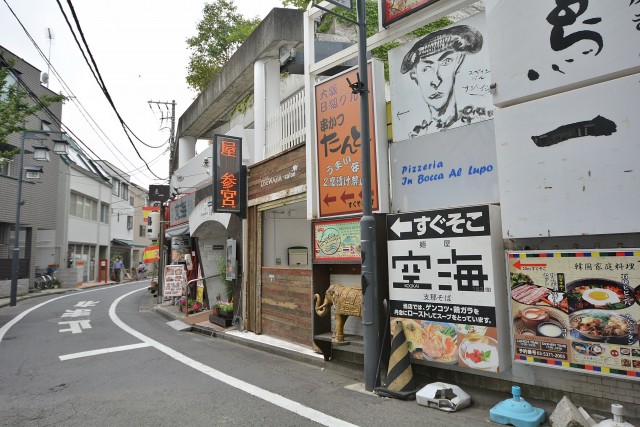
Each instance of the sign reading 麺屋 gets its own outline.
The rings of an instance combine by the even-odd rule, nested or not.
[[[215,135],[213,146],[214,153],[213,202],[213,212],[241,213],[241,198],[245,196],[242,193],[242,138],[234,137],[223,135]]]
[[[501,254],[502,244],[499,223],[499,207],[484,205],[478,206],[390,215],[387,219],[390,313],[392,320],[398,319],[402,321],[412,358],[496,372],[500,369],[500,354],[507,348],[504,332],[498,333],[498,320],[504,316],[504,304],[499,303],[504,296],[503,258]]]
[[[616,377],[640,380],[640,350],[638,346],[640,314],[640,253],[638,249],[618,248],[576,251],[528,251],[508,252],[513,339],[515,361],[539,366],[552,367],[587,373],[598,373]]]

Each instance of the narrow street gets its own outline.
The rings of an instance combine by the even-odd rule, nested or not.
[[[137,282],[20,301],[16,307],[0,308],[0,356],[3,366],[0,376],[2,384],[0,415],[5,425],[111,425],[253,425],[284,426],[320,425],[336,426],[359,425],[423,425],[440,426],[463,425],[490,425],[487,408],[477,406],[452,414],[422,407],[415,403],[382,398],[347,388],[357,386],[353,380],[327,370],[226,341],[186,332],[179,332],[153,311],[155,300],[146,290],[149,282]]]

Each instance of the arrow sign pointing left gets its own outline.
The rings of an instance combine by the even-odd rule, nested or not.
[[[399,217],[396,221],[390,228],[398,237],[402,237],[401,236],[402,233],[411,232],[412,230],[412,222],[402,222],[400,218]]]

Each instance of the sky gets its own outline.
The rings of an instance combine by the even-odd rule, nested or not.
[[[115,114],[94,78],[73,37],[58,4],[62,5],[69,20],[74,22],[67,0],[1,0],[0,5],[0,45],[49,75],[49,89],[72,98],[63,105],[62,121],[91,158],[108,161],[132,176],[133,182],[145,188],[149,185],[167,183],[155,177],[146,167],[141,157],[158,177],[167,179],[168,175],[168,150],[171,105],[150,106],[147,101],[176,102],[176,127],[179,118],[198,95],[186,85],[186,77],[189,55],[186,39],[196,35],[196,26],[202,15],[205,0],[80,0],[71,1],[102,78],[120,115],[137,136],[149,146],[161,148],[149,148],[133,138],[136,149],[130,143]],[[282,0],[233,0],[239,12],[248,18],[257,17],[264,18],[273,7],[282,7]],[[41,55],[30,39],[27,32],[39,47]],[[52,31],[53,39],[49,41],[48,28]],[[46,64],[48,56],[52,69]]]

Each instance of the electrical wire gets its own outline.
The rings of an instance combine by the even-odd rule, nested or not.
[[[67,126],[62,123],[59,118],[44,105],[38,97],[24,81],[17,75],[14,76],[26,92],[28,92],[33,101],[38,104],[47,115],[61,130],[66,129],[65,132],[73,136],[76,142],[80,144],[96,158],[101,158]],[[75,105],[80,105],[95,124],[99,127],[95,121],[73,93],[66,83],[58,73],[28,31],[6,0],[4,2],[33,45],[45,61],[49,65],[60,82],[70,95]],[[127,159],[131,165],[135,167],[128,159],[128,157],[123,154],[118,150],[116,145],[110,140],[104,131],[100,129],[103,134],[121,155],[121,158],[115,155],[108,145],[104,144],[114,157]],[[13,70],[13,68],[0,53],[0,57],[7,67]],[[168,180],[168,178],[160,178],[152,172],[154,177],[163,182]],[[79,107],[80,112],[86,120],[86,117]],[[140,173],[147,178],[151,178],[144,173]],[[128,180],[121,175],[118,174],[124,180]],[[93,130],[95,130],[91,124],[87,121]],[[100,135],[96,131],[96,134],[102,139]]]
[[[76,26],[88,55],[91,60],[91,64],[87,59],[82,46],[79,42],[72,26],[60,1],[56,0],[59,7],[79,48],[83,54],[85,61],[91,70],[93,75],[106,98],[116,115],[131,145],[138,156],[143,162],[151,174],[159,180],[163,179],[154,173],[141,155],[138,149],[128,133],[131,132],[142,144],[151,148],[161,148],[146,144],[139,139],[131,130],[122,117],[117,109],[100,73],[99,69],[88,45],[71,0],[66,0],[69,6]]]

